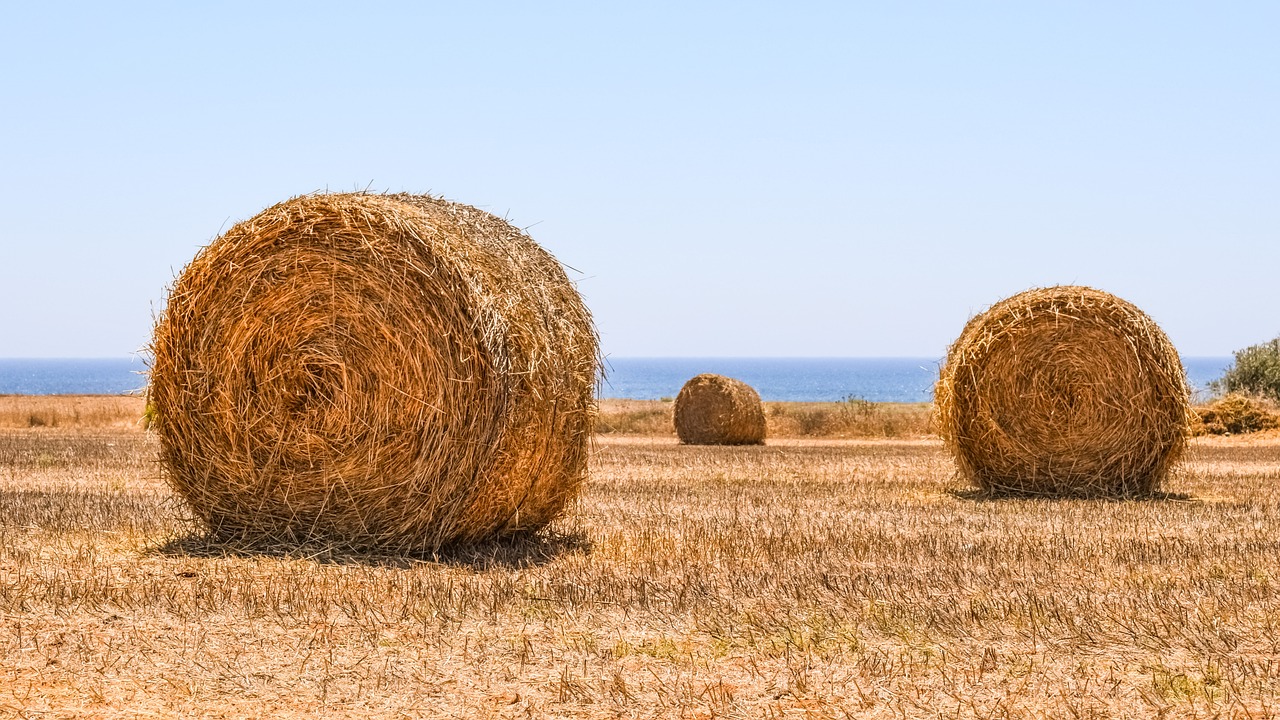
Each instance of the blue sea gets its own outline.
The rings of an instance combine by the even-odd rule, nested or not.
[[[673,398],[686,380],[699,373],[710,372],[737,378],[753,386],[765,401],[837,401],[854,398],[876,402],[926,402],[932,399],[933,386],[938,377],[942,358],[611,358],[606,360],[606,378],[599,395],[604,398],[652,399]],[[1183,358],[1189,380],[1200,395],[1206,394],[1208,382],[1220,378],[1233,361],[1231,357]]]
[[[145,365],[139,358],[111,358],[107,359],[0,359],[0,394],[48,395],[69,394],[96,394],[117,395],[140,391],[146,386]]]
[[[754,386],[766,401],[838,401],[853,397],[876,402],[929,402],[941,360],[936,358],[608,358],[600,395],[605,398],[659,399],[675,397],[683,383],[698,373],[711,372],[735,377]],[[144,362],[136,359],[0,359],[0,394],[123,394],[141,390],[146,383]],[[1219,378],[1232,362],[1230,357],[1195,357],[1183,359],[1191,382],[1203,394],[1209,381]]]

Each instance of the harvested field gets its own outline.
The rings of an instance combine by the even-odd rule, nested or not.
[[[156,441],[134,428],[0,430],[0,715],[70,717],[213,715],[229,717],[1023,717],[1266,717],[1280,707],[1280,498],[1280,433],[1193,441],[1189,465],[1165,500],[976,500],[959,486],[940,443],[927,439],[777,439],[762,447],[686,447],[667,437],[601,436],[583,500],[546,540],[418,559],[334,554],[318,548],[292,554],[240,553],[203,542],[158,474]]]
[[[11,429],[44,427],[57,428],[128,428],[139,427],[145,408],[145,400],[140,396],[82,395],[40,396],[13,395],[0,395],[0,429]]]

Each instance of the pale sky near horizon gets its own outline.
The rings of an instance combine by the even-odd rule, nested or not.
[[[1185,356],[1218,355],[1280,335],[1280,42],[1280,3],[805,3],[386,3],[51,3],[9,3],[0,10],[0,357],[125,357],[145,344],[166,284],[219,231],[284,198],[318,189],[432,192],[508,217],[572,268],[612,356],[940,356],[972,313],[1028,287],[1077,282],[1115,292],[1153,315]]]

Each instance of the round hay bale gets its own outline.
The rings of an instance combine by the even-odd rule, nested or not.
[[[1135,306],[1111,294],[1087,287],[1064,286],[1031,290],[1006,299],[971,320],[950,349],[935,390],[936,424],[963,477],[985,490],[1038,494],[1107,495],[1145,494],[1156,490],[1185,449],[1191,420],[1188,385],[1179,355],[1155,322]]]
[[[323,542],[401,552],[419,552],[542,528],[577,494],[586,474],[599,362],[596,331],[582,300],[556,260],[522,232],[486,212],[429,196],[356,194],[314,194],[282,202],[233,227],[198,254],[177,279],[155,328],[149,394],[167,478],[216,537],[257,542]]]
[[[700,445],[744,445],[763,444],[766,433],[766,420],[760,397],[752,387],[741,381],[720,375],[707,373],[698,375],[687,381],[676,397],[674,405],[674,425],[681,443]]]

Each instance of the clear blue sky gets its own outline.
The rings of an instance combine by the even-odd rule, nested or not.
[[[1186,355],[1219,355],[1280,334],[1280,4],[1268,2],[800,3],[370,3],[52,3],[7,3],[0,21],[0,357],[125,356],[146,343],[166,284],[222,228],[288,196],[325,188],[433,192],[507,216],[576,270],[611,356],[940,356],[970,314],[1009,294],[1036,285],[1083,282],[1118,294],[1148,310]]]

